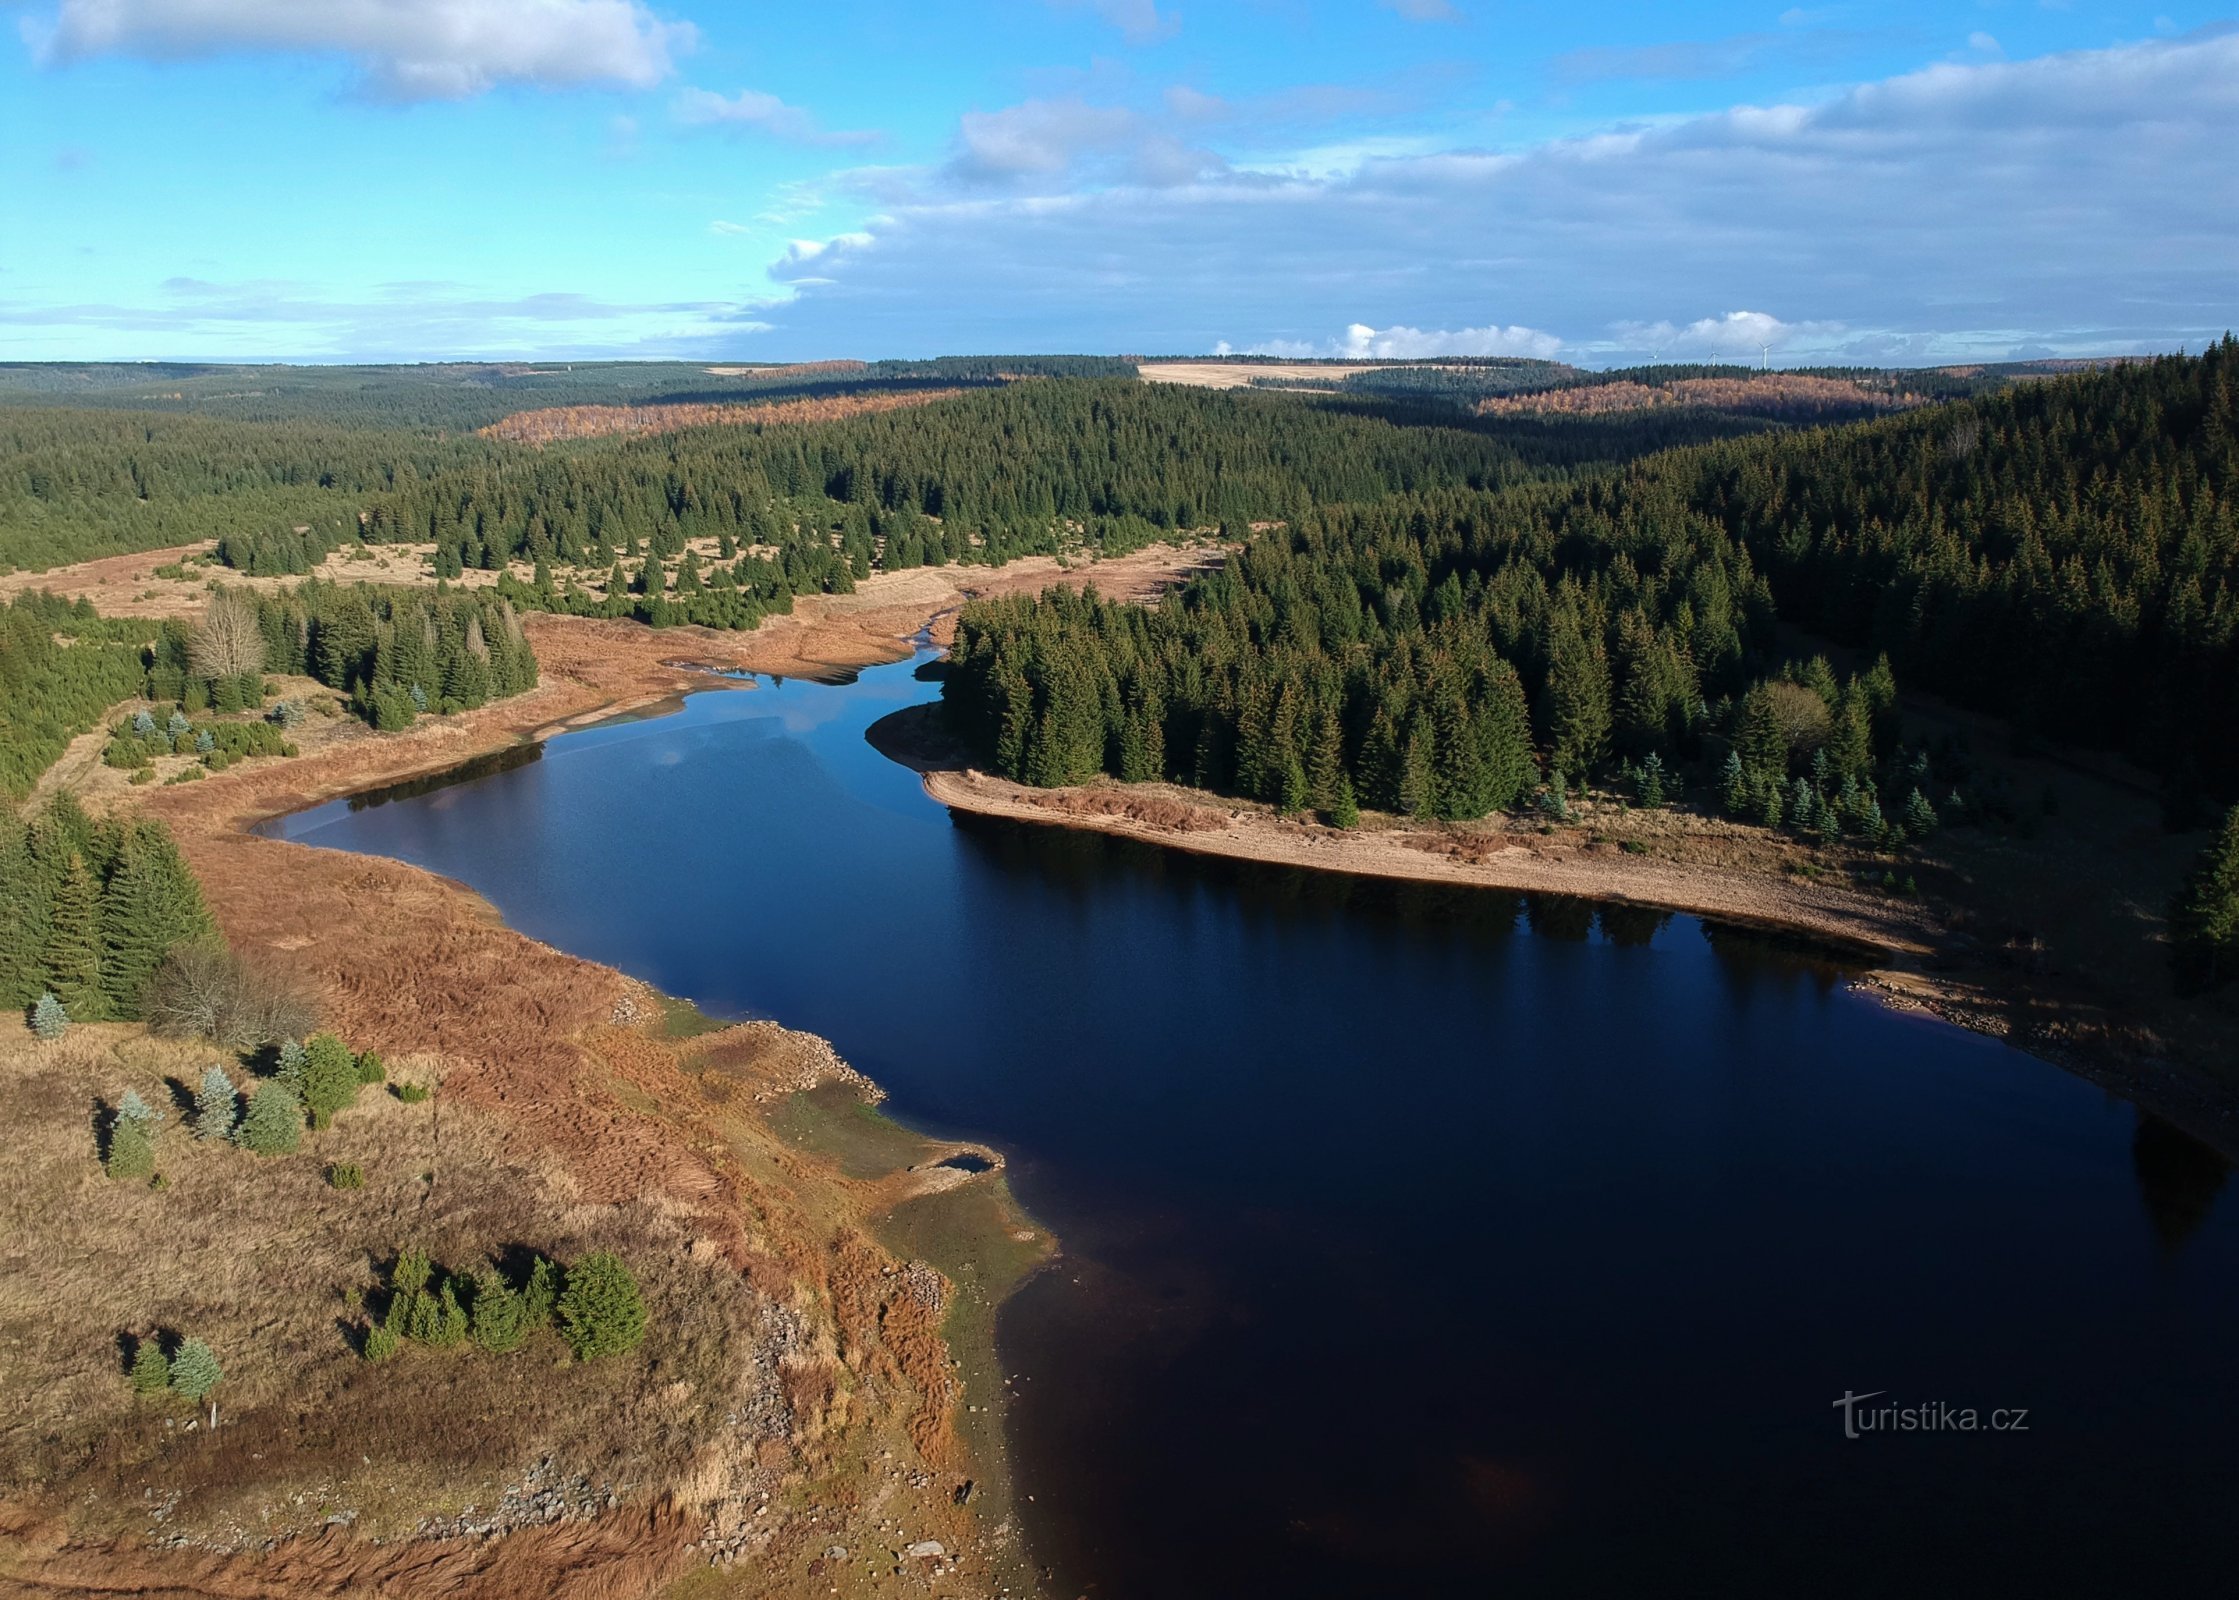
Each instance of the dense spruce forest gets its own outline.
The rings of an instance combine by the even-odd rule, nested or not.
[[[2022,386],[1865,425],[1778,433],[1652,456],[1614,474],[1316,508],[1256,537],[1230,566],[1150,610],[1066,597],[976,605],[963,615],[946,695],[960,729],[999,771],[1035,783],[1170,776],[1286,805],[1469,817],[1515,803],[1546,777],[1566,784],[1654,763],[1654,788],[1690,770],[1744,815],[1889,833],[1933,827],[1939,785],[1924,752],[1904,750],[1891,710],[1895,677],[2006,717],[2049,739],[2123,751],[2165,775],[2177,797],[2239,793],[2239,514],[2238,347],[2228,340],[2208,352]],[[1819,664],[1769,683],[1776,617],[1886,659],[1846,685]]]
[[[19,801],[63,752],[72,737],[94,726],[109,706],[140,693],[144,682],[147,626],[98,618],[86,601],[69,602],[45,593],[30,593],[0,604],[0,800]]]
[[[0,1005],[21,1012],[45,994],[60,1004],[66,1021],[82,1022],[137,1017],[157,965],[176,946],[209,940],[215,933],[197,883],[163,826],[151,821],[93,820],[64,796],[45,806],[28,824],[11,807],[0,807]]]

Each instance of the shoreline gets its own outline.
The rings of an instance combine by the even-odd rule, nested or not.
[[[1068,575],[1042,562],[1029,572],[924,573],[802,606],[748,634],[538,615],[524,618],[540,657],[539,687],[477,710],[378,735],[345,717],[318,726],[298,757],[250,760],[189,786],[132,788],[97,760],[107,724],[77,738],[32,800],[67,788],[96,811],[139,810],[168,822],[236,949],[279,958],[324,997],[326,1023],[365,1047],[442,1062],[445,1102],[469,1119],[491,1119],[571,1182],[580,1206],[652,1206],[677,1226],[692,1269],[729,1257],[748,1289],[808,1313],[828,1360],[843,1355],[838,1403],[812,1402],[807,1442],[781,1471],[762,1447],[730,1462],[713,1497],[684,1481],[593,1517],[448,1537],[448,1525],[344,1537],[280,1520],[261,1547],[168,1547],[135,1530],[132,1507],[63,1503],[30,1488],[0,1506],[0,1586],[57,1595],[96,1582],[124,1593],[177,1585],[193,1562],[198,1593],[240,1595],[302,1563],[419,1593],[398,1562],[434,1577],[508,1572],[504,1593],[660,1592],[702,1566],[726,1595],[867,1592],[863,1560],[1025,1597],[1042,1589],[1017,1520],[992,1322],[1000,1301],[1057,1252],[1054,1238],[1015,1204],[999,1153],[915,1133],[877,1108],[878,1092],[818,1038],[764,1022],[720,1026],[617,971],[526,937],[472,889],[405,863],[302,845],[261,831],[284,815],[430,777],[573,729],[662,710],[723,683],[717,672],[820,677],[905,660],[962,598],[951,578],[1036,586]],[[821,1148],[832,1128],[868,1168]],[[939,1163],[966,1152],[989,1160],[970,1174]],[[294,1467],[275,1466],[283,1501]]]
[[[927,797],[955,811],[1032,825],[1090,831],[1189,853],[1280,867],[1510,892],[1554,894],[1668,911],[1799,939],[1864,966],[1845,981],[1878,1003],[1983,1034],[2107,1090],[2239,1163],[2239,1094],[2181,1063],[2077,1046],[2015,1021],[2048,1000],[1984,960],[1968,938],[1941,925],[1922,902],[1882,899],[1835,885],[1628,854],[1579,825],[1557,830],[1555,841],[1511,831],[1491,837],[1447,824],[1344,831],[1223,796],[1162,784],[1124,785],[1108,778],[1065,789],[1038,790],[977,769],[934,721],[937,702],[893,712],[869,728],[865,739],[882,755],[917,772]],[[2056,1018],[2071,1018],[2085,1007],[2053,1001]]]

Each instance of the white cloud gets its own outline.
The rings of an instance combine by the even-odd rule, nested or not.
[[[58,65],[111,54],[167,61],[243,50],[340,55],[358,67],[364,88],[380,97],[408,101],[468,98],[503,83],[555,88],[601,84],[646,89],[670,74],[674,56],[692,47],[696,33],[689,24],[661,20],[640,0],[60,0],[52,14],[24,19],[22,30],[41,65]]]
[[[1348,325],[1341,337],[1321,342],[1276,338],[1248,346],[1242,353],[1300,359],[1423,360],[1441,357],[1524,356],[1548,359],[1564,348],[1561,338],[1527,327],[1494,325],[1446,330],[1426,330],[1405,326],[1375,327],[1356,322]],[[1230,354],[1235,347],[1225,340],[1217,342],[1214,353]]]
[[[1619,344],[1629,349],[1664,354],[1755,358],[1767,348],[1784,351],[1800,342],[1822,347],[1845,331],[1841,323],[1822,321],[1788,323],[1762,311],[1738,310],[1678,326],[1667,320],[1652,322],[1621,321],[1611,328]]]
[[[972,120],[952,167],[882,189],[863,241],[826,250],[796,302],[769,314],[798,353],[899,353],[928,347],[1192,350],[1278,338],[1312,345],[1372,305],[1397,329],[1470,330],[1487,303],[1561,339],[1573,359],[1633,360],[1683,346],[1744,355],[1775,341],[1793,358],[1881,344],[1958,360],[2041,343],[2068,350],[2167,347],[2239,324],[2239,167],[2239,35],[2219,34],[2026,60],[1942,64],[1805,105],[1748,107],[1503,152],[1395,150],[1319,170],[1200,161],[1190,179],[1160,187],[1136,177],[1145,141],[1180,125],[1079,102],[1036,102]],[[1766,324],[1704,315],[1711,307],[1770,307]],[[1167,113],[1212,109],[1185,97]]]
[[[730,98],[695,86],[680,90],[672,108],[678,121],[688,126],[756,132],[790,142],[836,147],[857,146],[876,142],[881,136],[872,130],[824,130],[810,112],[763,91],[743,89]]]
[[[727,220],[717,219],[709,222],[707,230],[710,234],[720,237],[740,236],[752,233],[753,229],[747,225]]]
[[[1224,168],[1220,159],[1127,107],[1092,103],[1076,96],[1031,100],[993,112],[967,112],[960,119],[957,151],[942,175],[967,186],[1063,187],[1087,175],[1110,181],[1163,186],[1183,184]]]
[[[1179,16],[1173,12],[1161,13],[1153,0],[1051,0],[1061,10],[1089,9],[1104,21],[1120,31],[1129,43],[1140,45],[1154,43],[1173,36],[1180,26]]]

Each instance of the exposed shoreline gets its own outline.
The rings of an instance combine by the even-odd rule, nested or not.
[[[1946,928],[1921,902],[1870,895],[1831,883],[1628,854],[1582,827],[1557,830],[1551,839],[1509,831],[1490,839],[1448,825],[1399,826],[1343,831],[1224,797],[1164,784],[1123,785],[1109,779],[1067,789],[1040,790],[976,769],[935,721],[935,706],[896,711],[872,726],[866,737],[881,754],[918,772],[927,796],[957,811],[1035,825],[1086,830],[1187,852],[1270,865],[1398,880],[1561,895],[1667,910],[1799,938],[1866,965],[1851,984],[1892,1009],[1921,1013],[1998,1039],[2113,1092],[2239,1162],[2239,1103],[2227,1087],[2178,1063],[2074,1046],[2015,1024],[2017,1017],[2044,997],[1982,960],[1966,936]]]
[[[972,590],[1037,587],[1099,575],[1040,560],[1009,569],[928,570],[870,582],[852,596],[811,599],[749,634],[537,615],[523,619],[541,658],[540,686],[511,700],[384,735],[342,718],[308,730],[299,757],[248,760],[193,785],[132,787],[98,760],[106,726],[77,738],[38,791],[71,790],[95,811],[140,807],[168,822],[234,946],[283,961],[327,997],[326,1022],[362,1045],[442,1061],[445,1103],[509,1127],[594,1205],[652,1204],[699,1253],[734,1259],[750,1283],[824,1307],[843,1324],[837,1348],[880,1350],[878,1371],[858,1374],[838,1460],[813,1445],[787,1516],[754,1515],[755,1485],[783,1483],[759,1457],[728,1469],[738,1483],[703,1511],[662,1494],[592,1518],[456,1540],[438,1531],[382,1541],[303,1532],[260,1552],[153,1548],[113,1511],[83,1527],[80,1509],[34,1496],[0,1505],[0,1587],[57,1595],[94,1584],[117,1594],[170,1592],[184,1582],[210,1597],[256,1593],[276,1574],[390,1584],[396,1593],[653,1593],[719,1556],[726,1595],[802,1593],[802,1565],[831,1544],[859,1553],[827,1574],[855,1593],[863,1554],[885,1555],[881,1525],[908,1526],[912,1545],[935,1540],[947,1554],[906,1560],[988,1592],[1040,1592],[1013,1510],[993,1309],[1055,1244],[1010,1198],[998,1152],[971,1175],[939,1165],[965,1147],[913,1133],[875,1110],[876,1093],[817,1038],[761,1022],[694,1035],[664,1031],[661,997],[624,974],[523,936],[471,889],[405,863],[294,844],[255,830],[287,813],[432,775],[577,728],[661,709],[719,685],[710,670],[819,678],[901,660]],[[1120,569],[1144,585],[1201,554],[1169,551]],[[926,1295],[914,1260],[946,1274],[953,1319]]]

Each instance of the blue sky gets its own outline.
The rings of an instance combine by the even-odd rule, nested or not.
[[[1497,3],[1493,0],[1017,0],[744,7],[671,0],[0,0],[0,291],[0,359],[410,359],[659,355],[749,360],[1006,350],[1553,355],[1586,363],[1730,356],[1901,362],[2173,348],[2239,324],[2239,33],[2207,8],[2038,0],[1809,6]]]

